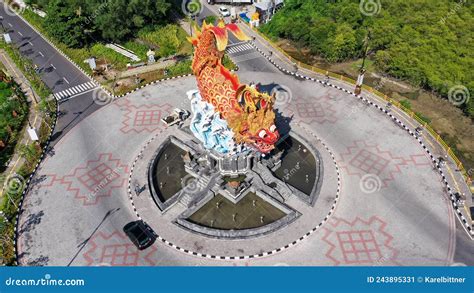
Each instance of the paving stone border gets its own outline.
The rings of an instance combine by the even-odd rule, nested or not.
[[[307,238],[320,229],[322,225],[326,223],[334,212],[340,197],[341,187],[341,181],[340,170],[334,155],[327,145],[312,131],[303,125],[298,123],[294,123],[303,129],[313,136],[325,149],[329,154],[334,163],[337,176],[337,188],[335,198],[330,210],[328,213],[320,223],[305,234],[292,242],[282,247],[269,251],[251,255],[230,256],[214,255],[196,252],[179,246],[165,239],[155,232],[156,238],[165,244],[181,252],[191,255],[210,259],[225,260],[242,260],[265,257],[288,249],[296,245]],[[131,188],[133,172],[137,162],[141,158],[143,153],[149,145],[152,142],[165,130],[163,129],[156,133],[151,139],[146,142],[133,162],[130,171],[128,182],[128,191],[129,199],[132,205],[133,210],[139,220],[143,220],[137,210],[133,200],[132,188]]]
[[[430,157],[437,169],[441,177],[446,188],[456,214],[466,230],[469,237],[474,241],[474,231],[469,223],[462,213],[459,206],[456,203],[456,199],[453,193],[453,190],[446,179],[446,175],[442,172],[441,166],[428,148],[416,134],[416,133],[411,130],[400,120],[387,110],[366,98],[361,95],[357,95],[353,92],[336,85],[334,85],[328,82],[313,78],[287,70],[279,65],[265,53],[253,42],[251,42],[255,49],[260,53],[271,63],[278,69],[284,73],[289,74],[301,79],[309,80],[341,90],[376,108],[384,113],[399,125],[413,137],[414,137]]]

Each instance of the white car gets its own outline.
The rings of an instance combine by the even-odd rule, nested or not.
[[[222,7],[218,7],[220,8],[218,9],[220,14],[224,17],[227,17],[231,15],[229,10],[224,6],[220,6]]]
[[[189,111],[178,108],[175,108],[172,113],[168,116],[164,118],[161,119],[162,122],[168,126],[170,126],[184,122],[190,115],[190,113]]]

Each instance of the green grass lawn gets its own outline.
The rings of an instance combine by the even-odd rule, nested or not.
[[[141,30],[138,34],[138,38],[144,42],[130,41],[118,44],[133,52],[143,61],[147,60],[146,54],[149,48],[153,46],[159,48],[156,58],[167,57],[173,54],[188,55],[192,55],[192,46],[186,39],[187,35],[185,31],[179,26],[175,24],[170,24],[165,27],[159,27],[152,29]],[[88,73],[92,73],[88,65],[83,61],[93,56],[100,60],[102,60],[109,64],[112,64],[115,69],[121,70],[125,70],[128,63],[133,63],[130,59],[106,47],[105,44],[99,43],[92,44],[88,47],[82,48],[70,48],[48,35],[43,25],[44,19],[27,9],[23,12],[22,16],[32,25],[51,40],[60,49],[74,61],[79,66]],[[176,50],[170,49],[168,44],[174,35],[163,35],[168,32],[173,29],[176,33],[175,37],[172,41],[177,45]]]

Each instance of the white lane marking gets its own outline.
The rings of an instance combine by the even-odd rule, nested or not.
[[[45,57],[41,51],[39,51],[38,54],[44,58]]]
[[[64,90],[60,92],[54,94],[54,95],[58,101],[64,101],[68,100],[72,98],[94,90],[97,86],[97,85],[92,82],[87,82]]]
[[[84,92],[79,93],[75,95],[70,96],[62,99],[61,102],[63,102],[71,99],[82,95],[90,92],[96,90],[94,89],[90,89]]]
[[[56,69],[56,68],[52,63],[51,66],[55,71]]]
[[[21,36],[23,37],[23,35],[20,31],[16,32]]]
[[[225,50],[230,54],[235,54],[241,52],[249,51],[254,49],[250,44],[246,43],[236,43],[238,44],[231,45]]]
[[[12,27],[14,26],[10,23],[7,24],[11,27]]]
[[[67,84],[71,84],[70,83],[66,78],[67,77],[63,77],[63,79]]]
[[[29,40],[28,43],[29,44],[32,46],[34,46],[33,43],[32,44]]]

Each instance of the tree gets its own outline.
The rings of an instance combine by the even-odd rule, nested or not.
[[[342,61],[350,58],[356,56],[358,52],[356,51],[357,43],[354,30],[348,25],[342,25],[337,27],[336,33],[334,37],[330,42],[330,46],[332,50],[326,53],[326,56],[329,61]]]
[[[53,37],[57,39],[69,47],[82,47],[87,44],[88,35],[83,32],[92,27],[86,22],[87,16],[83,11],[80,4],[84,5],[81,1],[67,0],[69,1],[59,0],[53,0],[48,4],[47,15],[45,19],[45,27],[48,33]],[[73,6],[73,1],[78,6]]]
[[[171,6],[171,0],[29,0],[28,4],[33,4],[45,8],[47,15],[45,22],[46,28],[49,34],[70,47],[82,47],[88,44],[93,40],[104,40],[114,42],[121,41],[133,36],[135,32],[147,26],[153,26],[157,24],[164,24],[167,20],[166,16]]]
[[[159,52],[161,56],[168,56],[176,53],[178,48],[181,44],[177,34],[178,34],[178,28],[174,25],[170,24],[160,29],[159,29],[156,35],[157,37],[157,41],[160,46]]]
[[[340,0],[336,1],[316,0],[287,0],[284,7],[273,17],[271,21],[260,28],[262,32],[273,38],[285,38],[291,40],[298,48],[303,47],[309,48],[311,52],[332,62],[337,62],[360,58],[364,52],[364,40],[369,29],[371,33],[370,46],[370,56],[375,56],[375,65],[386,74],[439,93],[446,97],[451,86],[462,85],[469,89],[470,95],[474,96],[471,85],[474,75],[471,69],[474,64],[474,40],[471,35],[474,30],[474,5],[448,0],[413,0],[409,1],[401,0],[382,1],[383,5],[378,14],[371,16],[363,15],[359,7],[360,0]],[[469,102],[459,106],[472,117],[472,97]]]
[[[106,5],[100,6],[97,2],[95,6],[98,10],[101,6],[101,13],[94,18],[94,23],[95,27],[100,33],[101,38],[111,41],[119,41],[131,36],[133,33],[147,25],[152,25],[163,22],[170,5],[166,0],[148,0],[144,1],[138,0],[109,0]]]

